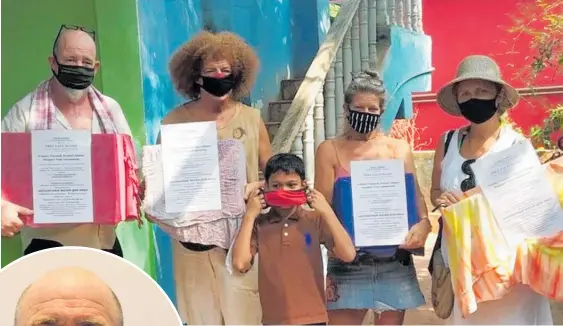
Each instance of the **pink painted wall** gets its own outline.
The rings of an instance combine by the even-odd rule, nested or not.
[[[504,79],[511,83],[514,87],[521,88],[527,87],[526,82],[519,74],[525,67],[527,56],[534,55],[529,45],[530,39],[523,37],[516,39],[507,30],[512,24],[510,16],[518,11],[518,2],[513,0],[474,0],[470,1],[448,0],[424,0],[423,7],[424,32],[432,37],[433,46],[432,53],[432,61],[435,68],[432,79],[432,93],[436,93],[439,88],[454,77],[457,65],[466,55],[481,54],[492,56],[501,68]],[[517,107],[510,111],[511,118],[526,132],[532,125],[540,124],[545,115],[545,109],[556,103],[563,103],[563,76],[557,74],[553,71],[548,71],[534,85],[539,86],[561,86],[558,95],[524,96]],[[429,93],[425,98],[433,100],[423,103],[414,103],[417,114],[417,126],[422,129],[419,142],[421,149],[434,149],[441,134],[450,129],[465,125],[465,120],[449,116],[440,109],[435,101],[435,97]]]

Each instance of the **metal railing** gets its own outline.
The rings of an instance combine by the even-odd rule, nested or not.
[[[273,152],[291,152],[303,158],[305,163],[307,177],[314,183],[314,157],[316,148],[322,141],[336,137],[343,122],[344,91],[351,81],[352,75],[371,67],[376,68],[380,59],[377,52],[379,36],[384,34],[394,25],[418,32],[422,32],[422,0],[348,0],[343,2],[339,14],[331,26],[292,102],[290,107],[278,129],[272,143]]]

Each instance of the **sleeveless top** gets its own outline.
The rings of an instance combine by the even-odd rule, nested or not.
[[[447,191],[452,192],[461,193],[461,182],[469,177],[462,171],[461,166],[467,160],[461,156],[459,145],[459,134],[460,130],[459,129],[454,132],[452,137],[446,154],[441,163],[442,171],[441,173],[440,186],[442,193]],[[524,137],[508,126],[502,126],[497,140],[489,150],[478,159],[481,159],[491,153],[499,152],[511,147],[516,142],[525,139]],[[446,241],[442,241],[441,249],[444,262],[448,267],[448,261]],[[444,237],[444,232],[442,232],[442,237]],[[475,186],[478,186],[477,181]]]
[[[235,114],[227,124],[223,127],[218,129],[218,136],[220,140],[233,139],[241,141],[244,145],[246,157],[246,174],[248,183],[252,182],[259,181],[259,134],[261,119],[259,111],[251,107],[245,105],[240,102],[236,104],[236,110]]]

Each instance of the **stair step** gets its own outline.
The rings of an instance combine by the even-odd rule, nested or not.
[[[286,79],[281,81],[281,99],[284,100],[293,100],[303,80],[304,79]]]
[[[278,121],[279,122],[283,120],[291,105],[292,101],[293,100],[280,100],[276,101],[273,101],[269,103],[269,108],[268,106],[269,114],[269,120],[274,122]]]
[[[273,101],[269,102],[268,108],[269,114],[269,121],[271,122],[266,122],[266,126],[268,130],[270,136],[270,140],[272,141],[279,127],[290,107],[294,97],[301,84],[303,80],[302,78],[297,78],[293,79],[285,79],[281,81],[281,100]]]
[[[266,128],[267,128],[270,140],[271,141],[272,141],[276,134],[280,125],[281,125],[281,122],[265,122]]]

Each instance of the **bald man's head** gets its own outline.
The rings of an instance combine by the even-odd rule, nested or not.
[[[73,48],[80,48],[85,51],[89,52],[94,55],[94,59],[96,55],[96,46],[94,38],[86,32],[78,29],[71,29],[63,28],[56,39],[54,45],[53,49],[56,56],[64,55],[64,51]]]
[[[49,272],[29,286],[22,294],[16,307],[15,326],[47,325],[52,326],[64,325],[113,326],[123,326],[123,312],[118,299],[108,285],[96,275],[84,269],[75,267],[65,267]]]
[[[96,45],[93,37],[89,34],[81,30],[63,28],[55,41],[53,49],[53,54],[49,59],[51,69],[59,82],[63,86],[68,99],[72,102],[77,102],[85,97],[87,93],[87,89],[92,83],[95,75],[99,67],[99,63],[96,59]]]

